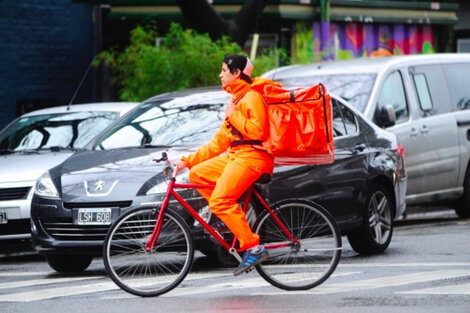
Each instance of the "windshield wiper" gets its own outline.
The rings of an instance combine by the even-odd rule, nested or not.
[[[84,150],[81,148],[68,147],[60,146],[52,146],[46,149],[41,149],[44,150],[49,150],[53,152],[57,152],[65,150],[75,151]]]
[[[38,149],[29,149],[15,150],[11,149],[7,148],[9,149],[2,149],[0,150],[0,154],[11,154],[15,153],[28,154],[37,154],[39,153]]]
[[[174,146],[170,145],[156,145],[148,144],[149,143],[142,145],[141,144],[140,148],[170,148]]]

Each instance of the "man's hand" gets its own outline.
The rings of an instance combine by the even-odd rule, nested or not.
[[[181,170],[187,167],[187,163],[185,161],[181,160],[178,160],[174,162],[174,166],[176,166],[178,170]]]
[[[236,110],[236,106],[230,99],[230,101],[227,105],[225,109],[225,114],[226,118],[229,118],[232,113]]]

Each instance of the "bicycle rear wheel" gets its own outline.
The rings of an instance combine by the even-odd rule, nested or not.
[[[132,294],[145,297],[150,296],[158,296],[175,288],[186,276],[190,269],[194,254],[193,238],[185,221],[175,212],[169,208],[166,211],[160,235],[153,249],[149,252],[145,251],[146,243],[154,228],[159,211],[155,208],[137,208],[122,215],[110,228],[105,239],[103,250],[103,259],[108,274],[115,283],[124,290]]]
[[[304,290],[312,288],[324,282],[334,271],[339,261],[341,253],[341,237],[340,232],[332,216],[321,206],[313,202],[302,199],[287,199],[274,203],[272,207],[276,215],[282,222],[293,236],[297,239],[299,243],[291,242],[267,210],[258,220],[254,231],[260,236],[260,244],[268,244],[290,242],[288,247],[269,249],[270,258],[255,268],[263,278],[273,285],[286,290]]]

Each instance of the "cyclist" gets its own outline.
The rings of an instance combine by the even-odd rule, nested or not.
[[[222,68],[219,76],[223,89],[233,95],[225,109],[225,119],[213,139],[201,147],[195,152],[175,162],[178,169],[188,167],[190,171],[189,178],[190,182],[202,184],[215,183],[214,190],[204,189],[197,190],[208,200],[210,210],[227,226],[238,239],[241,248],[246,250],[241,263],[235,271],[233,275],[239,275],[255,266],[269,257],[267,249],[259,245],[259,236],[253,233],[237,201],[246,190],[264,173],[272,173],[274,165],[273,157],[264,150],[257,148],[268,135],[268,121],[264,101],[262,97],[258,92],[251,90],[251,74],[253,67],[249,59],[241,55],[226,55],[222,63]]]

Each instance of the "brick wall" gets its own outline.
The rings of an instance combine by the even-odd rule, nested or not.
[[[93,43],[94,37],[94,27],[92,21],[92,9],[90,5],[73,3],[69,0],[1,0],[0,5],[0,130],[16,117],[18,101],[25,103],[31,102],[46,105],[63,105],[69,102],[82,77],[89,65],[95,48]],[[87,102],[92,100],[92,88],[91,75],[89,75],[75,102]]]

